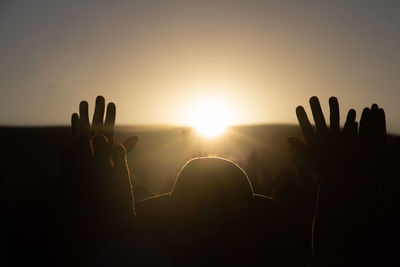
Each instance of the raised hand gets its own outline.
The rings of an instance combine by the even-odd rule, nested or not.
[[[109,103],[107,106],[107,110],[104,122],[103,122],[105,110],[105,98],[99,95],[96,99],[95,109],[91,126],[89,122],[88,107],[88,101],[81,101],[79,107],[79,116],[77,113],[73,113],[71,119],[71,126],[74,137],[78,140],[83,137],[90,138],[97,134],[101,134],[106,137],[108,142],[112,144],[114,142],[113,137],[114,137],[116,112],[116,107],[114,103]],[[135,135],[126,139],[123,143],[123,145],[129,155],[136,143],[138,139]]]
[[[339,103],[336,97],[329,98],[330,114],[330,125],[328,129],[318,98],[314,96],[310,98],[310,104],[315,124],[315,129],[311,124],[303,107],[299,105],[296,109],[297,117],[307,144],[296,138],[289,138],[288,141],[297,153],[301,155],[309,166],[320,175],[325,178],[332,175],[350,171],[353,167],[356,150],[356,140],[358,123],[355,121],[356,113],[353,109],[349,110],[343,130],[340,129]]]
[[[359,134],[358,133],[358,124],[355,120],[356,114],[353,109],[348,112],[344,128],[340,129],[340,121],[338,100],[334,97],[329,98],[330,114],[330,127],[327,126],[317,97],[311,97],[310,104],[315,124],[315,129],[311,124],[303,107],[297,107],[296,112],[301,129],[306,140],[306,144],[294,138],[288,140],[297,153],[301,153],[310,167],[323,178],[318,191],[318,203],[313,225],[313,248],[314,254],[313,263],[317,266],[336,266],[347,262],[349,266],[361,266],[378,258],[372,253],[368,253],[371,248],[378,253],[380,243],[382,224],[382,204],[380,192],[375,181],[377,172],[372,170],[379,169],[374,167],[377,161],[375,155],[380,155],[386,141],[386,134],[383,111],[376,104],[369,109],[365,109],[361,118]]]
[[[373,104],[370,108],[364,108],[360,122],[359,136],[361,155],[362,153],[362,164],[364,167],[362,170],[364,177],[368,177],[373,180],[377,180],[384,194],[385,198],[389,200],[390,205],[395,205],[397,210],[400,205],[399,191],[400,185],[398,177],[400,173],[399,165],[400,159],[400,139],[397,139],[395,143],[389,146],[387,142],[387,137],[385,113],[383,109],[379,108],[377,104]]]
[[[72,114],[71,121],[72,130],[74,136],[78,138],[82,136],[92,136],[98,134],[102,134],[107,137],[109,142],[113,142],[114,129],[116,112],[116,108],[114,103],[109,103],[107,106],[107,111],[105,120],[103,123],[103,119],[105,111],[105,98],[99,95],[96,99],[95,110],[94,112],[92,126],[90,126],[88,112],[88,104],[86,101],[82,101],[79,106],[79,115],[76,113]]]
[[[71,237],[85,250],[92,252],[109,240],[118,238],[130,229],[134,215],[134,202],[133,187],[128,166],[126,161],[127,151],[126,147],[131,150],[137,141],[137,137],[130,137],[121,145],[114,144],[113,139],[116,109],[113,103],[108,104],[104,123],[105,99],[99,95],[96,100],[95,110],[92,125],[89,124],[88,113],[88,105],[85,100],[80,103],[79,114],[73,113],[71,121],[73,134],[76,138],[76,142],[65,150],[63,161],[63,175],[59,185],[61,201],[64,207],[66,227],[70,232]]]

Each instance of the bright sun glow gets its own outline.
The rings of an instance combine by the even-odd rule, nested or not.
[[[229,110],[223,102],[216,99],[211,100],[200,101],[195,105],[191,107],[192,112],[189,113],[188,121],[199,133],[207,137],[214,137],[219,135],[223,133],[230,122],[230,115]]]

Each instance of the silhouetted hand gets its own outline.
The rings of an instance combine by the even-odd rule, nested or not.
[[[400,173],[399,165],[400,159],[400,141],[398,138],[390,147],[387,143],[387,137],[385,113],[383,109],[379,108],[377,104],[373,104],[370,108],[364,108],[360,122],[359,136],[360,144],[360,148],[362,156],[363,167],[363,176],[378,179],[379,185],[381,186],[385,196],[391,205],[399,206],[399,193],[400,183],[398,178]]]
[[[308,165],[322,177],[327,178],[328,176],[337,175],[341,173],[351,171],[353,167],[356,153],[357,122],[355,121],[356,113],[353,109],[349,110],[343,131],[340,128],[339,105],[336,97],[329,98],[330,114],[330,127],[328,128],[325,121],[318,98],[314,96],[310,98],[310,104],[315,124],[315,131],[311,124],[303,107],[299,105],[296,109],[297,117],[307,144],[296,138],[289,138],[288,141],[297,153],[302,155]]]
[[[93,252],[109,240],[116,239],[129,232],[134,215],[134,200],[132,183],[128,166],[126,161],[127,151],[123,145],[117,145],[113,143],[113,138],[115,119],[115,107],[113,103],[108,104],[106,117],[103,124],[104,110],[104,98],[100,96],[97,99],[91,128],[88,119],[88,107],[86,102],[82,101],[80,105],[80,117],[75,112],[72,116],[72,129],[77,141],[65,150],[63,162],[63,175],[61,183],[61,196],[65,211],[66,228],[70,231],[71,237],[78,243],[80,247],[89,252]],[[131,137],[126,142],[131,150],[139,138]]]
[[[306,145],[297,139],[292,138],[288,140],[298,153],[302,153],[311,168],[323,178],[319,188],[317,211],[314,219],[313,230],[313,240],[314,262],[315,266],[335,266],[339,265],[362,266],[379,258],[380,249],[375,245],[380,243],[382,224],[382,206],[381,197],[376,181],[376,176],[379,164],[376,155],[380,155],[386,141],[386,134],[383,110],[379,110],[377,105],[373,105],[371,109],[365,109],[360,124],[359,136],[357,132],[358,125],[355,119],[356,114],[354,110],[349,110],[343,130],[340,129],[339,109],[338,100],[334,97],[329,98],[330,114],[330,127],[328,128],[317,97],[311,97],[310,104],[315,123],[315,131],[312,126],[303,107],[299,106],[296,111],[300,126],[306,140]]]
[[[71,126],[74,137],[78,140],[82,137],[86,137],[90,138],[97,134],[101,134],[104,135],[109,143],[113,143],[115,141],[113,140],[115,128],[116,107],[114,103],[109,103],[107,106],[107,110],[106,115],[104,121],[105,105],[105,98],[99,95],[96,99],[95,109],[93,117],[92,126],[89,122],[88,107],[88,103],[85,101],[81,101],[79,107],[79,116],[77,113],[73,113],[71,119]],[[128,154],[130,153],[137,142],[138,139],[137,136],[133,136],[126,139],[123,143],[123,145],[126,150]]]

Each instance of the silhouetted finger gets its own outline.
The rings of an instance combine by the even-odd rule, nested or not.
[[[330,113],[330,130],[334,132],[339,132],[340,128],[340,123],[339,106],[338,101],[336,97],[332,97],[329,99]]]
[[[127,154],[129,154],[131,152],[138,141],[139,138],[136,136],[130,136],[132,137],[128,137],[123,143],[123,145],[126,150]]]
[[[81,101],[79,107],[79,115],[80,121],[79,119],[80,125],[80,134],[83,135],[89,135],[90,123],[89,125],[88,107],[88,103],[85,101]]]
[[[103,123],[105,107],[105,101],[104,97],[100,96],[97,96],[96,101],[94,115],[93,113],[92,131],[95,133],[100,133],[103,126]]]
[[[110,158],[110,153],[109,148],[106,137],[100,134],[99,134],[97,135],[96,135],[92,138],[93,154],[95,164],[97,164],[96,168],[99,170],[106,168],[111,167]]]
[[[77,113],[73,113],[71,117],[71,126],[72,132],[74,137],[77,137],[79,134],[79,115]]]
[[[358,129],[358,122],[353,122],[350,128],[350,130],[348,136],[349,140],[354,141],[356,141],[357,137]]]
[[[306,140],[309,141],[313,138],[314,132],[313,128],[311,124],[303,107],[302,106],[298,106],[296,109],[296,113],[301,129]]]
[[[377,126],[379,134],[379,137],[381,141],[383,144],[384,146],[386,143],[387,132],[386,127],[386,122],[385,113],[383,109],[381,108],[380,107],[377,111],[378,119]]]
[[[116,114],[116,107],[114,103],[109,103],[107,106],[106,118],[105,119],[103,130],[104,133],[108,139],[108,141],[112,143],[113,139],[115,122]]]
[[[356,115],[356,111],[354,109],[350,109],[348,112],[345,123],[343,131],[344,134],[348,136],[350,135],[354,126]]]
[[[377,121],[379,120],[378,115],[378,106],[377,104],[373,104],[371,107],[371,109],[369,119],[369,132],[370,130],[372,140],[377,141],[377,138],[379,138],[380,130],[380,129],[378,126],[379,122]]]
[[[359,134],[360,140],[364,141],[365,140],[371,135],[370,129],[371,119],[371,111],[370,109],[366,107],[363,111],[361,116],[359,128]]]
[[[320,104],[319,99],[316,97],[314,96],[310,98],[310,104],[313,116],[317,130],[318,131],[326,131],[327,129],[326,123],[325,120]]]

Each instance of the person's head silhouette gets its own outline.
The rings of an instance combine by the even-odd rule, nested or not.
[[[228,160],[215,157],[203,157],[193,159],[186,163],[178,175],[176,182],[171,193],[171,198],[182,205],[178,205],[185,210],[190,210],[193,212],[204,214],[204,212],[211,213],[225,214],[238,211],[239,207],[253,198],[253,190],[250,182],[245,172],[236,164]]]
[[[181,170],[176,181],[172,191],[172,196],[187,199],[193,199],[199,197],[204,200],[204,196],[215,196],[233,199],[248,199],[253,196],[253,190],[250,182],[245,172],[236,164],[226,159],[215,157],[202,157],[193,159],[187,162]]]

